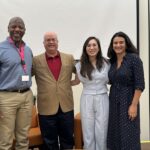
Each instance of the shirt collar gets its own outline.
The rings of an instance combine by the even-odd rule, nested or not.
[[[12,44],[15,45],[14,42],[11,37],[7,37],[7,39],[11,45]],[[25,43],[26,42],[22,41],[21,47],[25,45]]]
[[[47,55],[46,51],[45,54],[47,60],[50,59],[54,59],[60,57],[60,53],[61,52],[57,51],[57,55],[53,57]]]

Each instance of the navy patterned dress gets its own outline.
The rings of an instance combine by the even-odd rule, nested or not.
[[[117,65],[116,63],[112,64],[108,75],[109,77],[110,83],[111,85],[109,99],[110,97],[110,111],[109,116],[108,137],[107,144],[109,150],[141,150],[140,139],[140,126],[139,105],[138,108],[138,113],[136,119],[133,121],[130,120],[128,114],[128,109],[130,104],[131,104],[134,94],[135,89],[140,89],[142,92],[144,89],[144,78],[143,65],[141,60],[138,55],[129,53],[127,53],[125,57],[124,57],[121,65],[117,70]]]

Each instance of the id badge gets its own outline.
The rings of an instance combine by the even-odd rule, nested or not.
[[[29,81],[29,75],[22,75],[22,81]]]

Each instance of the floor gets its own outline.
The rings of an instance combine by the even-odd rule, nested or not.
[[[141,150],[150,150],[150,143],[142,144],[142,149]],[[34,150],[40,150],[38,148],[34,148]],[[79,149],[76,149],[76,150],[79,150]],[[75,150],[75,149],[74,149]]]
[[[145,143],[147,144],[142,144],[142,150],[150,150],[150,143]]]

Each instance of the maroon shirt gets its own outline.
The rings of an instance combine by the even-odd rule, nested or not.
[[[55,57],[51,57],[49,56],[45,53],[47,63],[49,68],[56,80],[57,81],[58,80],[61,68],[61,64],[62,66],[61,61],[60,54],[58,51],[58,53]]]

